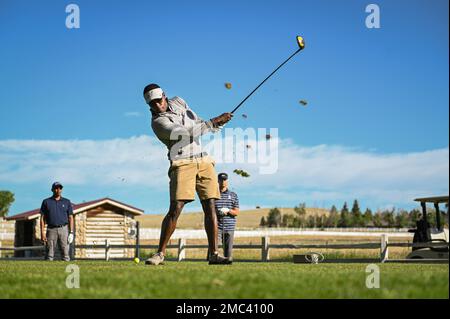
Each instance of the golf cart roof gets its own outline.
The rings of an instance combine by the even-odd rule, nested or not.
[[[413,201],[415,201],[429,203],[448,203],[449,201],[449,196],[435,196],[437,197],[432,197],[418,198]]]

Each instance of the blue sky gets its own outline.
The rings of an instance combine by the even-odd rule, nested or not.
[[[0,188],[13,191],[17,196],[11,214],[39,206],[41,199],[48,195],[49,184],[56,179],[66,184],[65,195],[75,202],[109,196],[145,209],[147,213],[165,212],[168,202],[165,151],[154,139],[147,108],[142,99],[142,88],[150,82],[159,83],[169,96],[180,95],[201,117],[208,118],[230,110],[274,68],[296,49],[295,35],[305,36],[307,48],[292,60],[246,102],[241,111],[249,116],[245,120],[238,114],[229,127],[278,128],[282,156],[290,156],[278,174],[271,177],[252,174],[252,181],[235,178],[232,182],[244,207],[265,206],[292,206],[300,202],[325,207],[359,198],[363,207],[412,207],[411,199],[416,196],[448,193],[449,96],[448,91],[448,1],[229,1],[73,1],[80,6],[81,28],[69,30],[65,27],[66,1],[0,1],[0,84]],[[365,7],[370,3],[377,3],[381,10],[381,29],[367,29]],[[384,167],[382,181],[373,181],[374,168]],[[142,162],[136,163],[129,155],[138,146]],[[88,158],[82,157],[103,147],[109,150]],[[308,100],[308,107],[302,109],[297,102],[301,99]],[[312,163],[301,160],[305,153],[316,160]],[[231,82],[234,88],[226,90],[223,82]],[[337,160],[335,164],[325,161],[331,156]],[[192,211],[198,208],[198,202],[189,206]],[[232,168],[218,165],[218,171]],[[397,176],[399,166],[406,171]],[[362,167],[359,176],[354,167]],[[64,152],[59,147],[73,150]]]

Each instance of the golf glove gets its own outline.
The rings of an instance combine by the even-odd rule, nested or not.
[[[216,128],[223,125],[231,120],[233,114],[229,113],[223,113],[223,114],[217,117],[212,118],[211,121],[214,127]]]
[[[217,127],[215,127],[212,129],[211,130],[212,133],[216,133],[221,131],[221,130],[225,125],[225,124]]]
[[[71,233],[69,233],[68,238],[68,244],[72,244],[72,243],[74,239],[74,235],[71,231]]]
[[[219,209],[220,215],[221,216],[229,215],[227,214],[231,211],[229,210],[231,209],[227,208],[223,207],[225,208],[221,208]]]

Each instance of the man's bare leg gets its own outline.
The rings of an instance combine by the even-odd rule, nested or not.
[[[217,239],[218,233],[217,218],[215,210],[215,199],[209,199],[201,201],[204,213],[204,225],[208,240],[209,254],[216,252],[218,250]]]
[[[162,222],[160,240],[159,245],[158,252],[162,252],[165,256],[166,247],[176,227],[178,217],[179,217],[185,204],[185,201],[171,201],[169,211],[166,215]]]

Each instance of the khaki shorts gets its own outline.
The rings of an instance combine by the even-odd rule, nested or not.
[[[173,161],[169,169],[168,173],[170,180],[170,201],[181,200],[191,201],[195,200],[195,191],[201,200],[212,199],[220,199],[220,195],[217,176],[215,169],[215,162],[209,155],[204,157],[189,159],[182,159]]]

